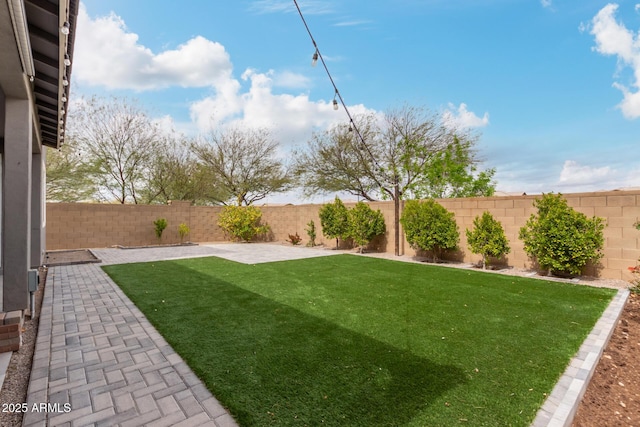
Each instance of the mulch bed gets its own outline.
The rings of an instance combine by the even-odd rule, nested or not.
[[[588,386],[587,390],[576,415],[573,426],[577,427],[640,426],[640,295],[631,294],[622,314],[619,322]]]
[[[45,265],[50,266],[56,266],[90,263],[97,263],[102,262],[89,250],[61,250],[59,251],[47,251],[45,258]]]

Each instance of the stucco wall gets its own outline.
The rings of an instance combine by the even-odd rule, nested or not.
[[[154,244],[158,243],[154,233],[153,221],[162,216],[169,222],[162,239],[163,243],[179,243],[178,226],[181,222],[189,225],[191,232],[187,239],[194,242],[214,242],[225,241],[224,234],[216,224],[216,219],[221,207],[190,206],[188,202],[174,202],[170,205],[116,205],[51,203],[47,204],[47,250],[108,247],[116,245],[131,246]],[[626,268],[635,264],[640,254],[640,232],[632,225],[640,219],[640,191],[564,194],[570,206],[590,217],[595,215],[603,218],[608,222],[604,232],[605,242],[604,257],[597,272],[593,270],[588,272],[602,277],[628,280],[632,277]],[[518,196],[438,200],[443,206],[454,213],[460,229],[460,248],[459,259],[469,262],[479,261],[479,256],[469,253],[464,229],[471,228],[474,218],[488,210],[502,223],[511,247],[511,252],[507,257],[508,266],[529,267],[530,261],[523,250],[523,244],[518,238],[519,229],[536,210],[532,203],[538,196]],[[332,246],[336,241],[327,239],[322,235],[318,213],[319,205],[261,206],[264,221],[273,229],[270,238],[275,241],[285,241],[290,233],[298,233],[303,239],[303,244],[307,243],[306,224],[313,219],[317,229],[317,242]],[[393,253],[393,202],[376,202],[371,204],[373,209],[380,209],[384,215],[387,227],[387,235],[375,242],[376,249]],[[410,255],[416,254],[402,238],[400,251]],[[347,208],[354,205],[346,202]]]

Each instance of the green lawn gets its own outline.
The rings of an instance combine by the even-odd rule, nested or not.
[[[413,264],[349,255],[252,265],[246,265],[216,258],[207,258],[109,266],[103,268],[113,278],[242,426],[292,425],[425,426],[476,425],[494,426],[529,425],[549,392],[613,296],[612,290],[426,265]]]

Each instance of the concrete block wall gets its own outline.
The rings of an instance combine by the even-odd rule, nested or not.
[[[175,202],[171,205],[131,205],[64,203],[47,203],[47,228],[46,232],[47,240],[47,250],[105,247],[117,245],[132,246],[173,243],[179,243],[178,225],[183,222],[188,224],[192,206],[187,202]],[[161,240],[157,239],[153,222],[159,218],[165,218],[168,223]]]
[[[160,217],[166,218],[169,224],[163,235],[162,243],[178,243],[180,239],[177,230],[178,225],[184,221],[192,230],[186,239],[195,242],[221,242],[227,240],[222,231],[217,225],[217,217],[222,207],[190,206],[188,202],[174,202],[170,205],[151,205],[47,204],[47,250],[106,247],[117,245],[129,246],[150,245],[159,243],[154,234],[153,221]],[[564,194],[569,205],[590,217],[597,216],[606,219],[604,256],[598,269],[591,268],[587,273],[605,278],[629,280],[634,278],[627,268],[635,265],[640,255],[640,232],[632,225],[640,219],[640,190],[587,193]],[[522,268],[531,267],[531,263],[523,249],[523,244],[518,238],[519,230],[526,222],[530,215],[537,212],[533,205],[534,200],[542,196],[516,196],[512,197],[499,197],[438,200],[444,207],[454,213],[460,232],[460,250],[456,258],[466,262],[478,262],[480,257],[471,253],[467,247],[465,230],[473,228],[473,219],[488,210],[501,223],[510,242],[511,251],[506,258],[507,265]],[[316,223],[317,237],[316,242],[331,246],[335,245],[335,240],[326,238],[322,233],[318,211],[321,205],[261,206],[263,222],[271,225],[269,240],[285,242],[289,234],[298,233],[302,238],[302,245],[309,241],[305,230],[310,219]],[[372,202],[370,206],[381,211],[385,218],[387,234],[373,242],[376,250],[394,253],[393,202]],[[401,230],[400,252],[414,256],[415,252],[407,243]],[[344,203],[348,208],[353,207],[354,203]]]
[[[587,274],[605,278],[632,280],[633,276],[627,268],[635,265],[640,255],[640,232],[633,226],[640,218],[640,191],[613,191],[591,193],[565,194],[568,205],[590,217],[596,216],[605,219],[606,225],[604,232],[604,255],[599,265],[587,269]],[[534,200],[542,196],[521,196],[508,198],[502,197],[439,200],[439,202],[446,208],[454,212],[461,232],[460,246],[465,252],[465,261],[475,262],[480,260],[479,256],[470,253],[467,247],[467,242],[464,230],[473,228],[473,219],[487,210],[502,224],[511,247],[511,251],[507,258],[508,265],[519,267],[531,267],[531,262],[524,251],[522,242],[518,237],[520,228],[524,226],[529,217],[538,211],[533,206]]]

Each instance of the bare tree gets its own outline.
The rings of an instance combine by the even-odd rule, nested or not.
[[[87,101],[80,103],[80,107],[69,118],[69,133],[79,142],[84,160],[95,167],[96,186],[100,197],[107,200],[111,199],[123,204],[129,201],[138,203],[140,190],[143,186],[149,162],[158,142],[159,134],[157,127],[142,109],[132,102],[125,99],[115,98],[104,99],[95,97]]]
[[[193,149],[203,166],[210,171],[212,178],[223,196],[218,201],[223,204],[234,203],[238,205],[249,205],[268,196],[269,194],[287,191],[293,187],[293,181],[284,164],[277,156],[278,143],[272,140],[268,130],[263,128],[249,129],[230,128],[217,132],[212,131],[199,143],[193,145]]]

